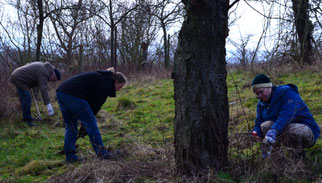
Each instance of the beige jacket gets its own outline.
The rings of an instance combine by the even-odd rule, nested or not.
[[[46,105],[51,102],[49,97],[48,90],[48,84],[50,76],[54,71],[55,67],[48,62],[42,63],[44,62],[40,62],[36,61],[38,62],[33,62],[25,65],[14,70],[11,75],[10,78],[10,82],[15,85],[18,89],[28,90],[34,87],[39,87],[45,105]]]

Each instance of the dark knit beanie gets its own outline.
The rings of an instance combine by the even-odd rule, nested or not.
[[[262,74],[259,74],[255,76],[251,84],[252,88],[253,92],[254,91],[258,88],[267,88],[272,87],[272,85],[271,81],[266,75]]]
[[[59,70],[55,69],[54,70],[55,74],[57,78],[57,80],[60,80],[61,78],[61,74]]]

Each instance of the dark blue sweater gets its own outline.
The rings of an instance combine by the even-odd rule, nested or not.
[[[75,75],[62,82],[60,86],[58,87],[56,91],[65,93],[72,96],[86,100],[89,104],[95,116],[98,113],[101,107],[105,102],[108,97],[116,97],[115,86],[115,81],[112,76],[112,72],[108,71],[98,71],[96,72],[86,72]]]

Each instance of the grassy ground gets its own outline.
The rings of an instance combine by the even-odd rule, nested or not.
[[[14,120],[10,119],[2,121],[0,125],[0,182],[128,182],[159,182],[163,181],[174,182],[203,182],[207,181],[214,182],[280,182],[288,181],[309,182],[322,180],[322,172],[319,166],[322,162],[322,142],[320,138],[315,146],[307,150],[308,159],[304,162],[297,162],[285,160],[277,159],[284,165],[276,165],[276,159],[261,160],[258,144],[252,144],[247,135],[253,125],[257,100],[250,89],[250,81],[253,76],[249,73],[235,71],[227,76],[230,107],[229,140],[230,138],[229,155],[230,163],[225,172],[212,173],[199,177],[183,177],[176,174],[173,156],[173,127],[174,111],[173,88],[172,79],[143,79],[132,83],[117,94],[117,98],[108,98],[97,117],[103,141],[107,145],[120,150],[123,157],[119,162],[101,161],[96,158],[89,142],[88,137],[78,140],[78,154],[88,159],[85,163],[65,164],[63,155],[58,152],[63,149],[64,129],[62,123],[62,118],[56,102],[54,106],[57,115],[51,118],[45,117],[44,121],[36,122],[36,127],[29,128],[19,120],[20,112],[14,111],[17,116]],[[309,107],[319,125],[322,126],[321,74],[312,72],[304,71],[299,73],[283,74],[273,78],[273,84],[280,84],[295,83],[299,88],[300,94]],[[40,109],[45,114],[45,108]],[[299,170],[301,176],[297,177]]]

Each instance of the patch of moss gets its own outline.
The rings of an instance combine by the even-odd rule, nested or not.
[[[17,171],[17,174],[22,175],[30,174],[31,175],[38,175],[42,173],[42,171],[46,170],[47,169],[51,169],[54,167],[64,166],[63,165],[63,161],[55,161],[37,160],[32,160],[27,164],[21,168],[20,167]]]

